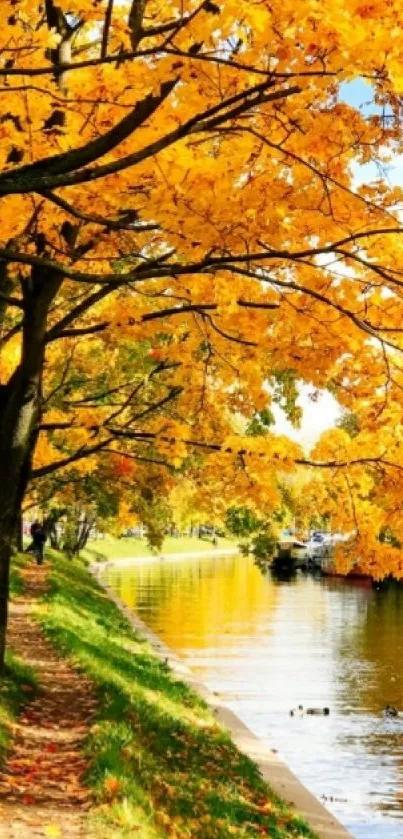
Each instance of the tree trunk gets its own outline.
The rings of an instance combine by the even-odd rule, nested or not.
[[[6,644],[6,634],[8,619],[9,583],[11,552],[11,545],[12,527],[11,533],[7,534],[3,528],[0,534],[0,675],[4,668],[4,660]]]
[[[17,518],[15,532],[14,543],[16,551],[21,552],[23,551],[23,520],[21,508],[18,513]]]
[[[9,584],[10,564],[16,537],[17,528],[20,524],[21,500],[26,488],[28,477],[28,464],[31,458],[31,435],[29,434],[26,442],[28,451],[26,457],[21,461],[16,450],[8,443],[0,422],[0,675],[4,667],[4,661],[8,612]]]
[[[57,550],[59,550],[59,538],[58,534],[55,523],[49,532],[50,546],[51,544],[52,549]]]
[[[59,550],[60,544],[57,526],[60,520],[67,512],[66,508],[53,508],[43,521],[43,526],[46,534],[49,538],[51,547],[56,550]]]
[[[95,517],[86,517],[84,525],[81,529],[78,545],[78,549],[77,553],[79,554],[85,547],[89,539],[90,534],[93,527],[95,523]]]
[[[60,278],[33,268],[31,277],[22,285],[24,308],[21,361],[6,385],[2,386],[0,412],[0,674],[4,668],[4,661],[8,610],[10,561],[17,523],[30,474],[32,457],[38,434],[38,425],[41,414],[41,390],[44,359],[44,343],[48,310],[61,282]]]

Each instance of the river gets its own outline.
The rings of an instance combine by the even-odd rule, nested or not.
[[[387,702],[403,709],[403,586],[381,590],[337,579],[315,579],[301,575],[289,581],[279,581],[257,568],[249,558],[234,556],[140,562],[108,568],[107,580],[119,595],[167,645],[177,652],[211,690],[218,692],[227,705],[289,765],[301,780],[358,839],[403,839],[403,720],[384,719],[382,712]],[[329,717],[290,717],[289,710],[299,704],[331,708]]]

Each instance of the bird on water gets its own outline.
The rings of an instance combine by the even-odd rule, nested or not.
[[[320,708],[318,707],[310,707],[305,710],[301,704],[295,709],[290,709],[290,716],[294,716],[313,715],[317,715],[328,716],[330,713],[330,709],[327,707]]]

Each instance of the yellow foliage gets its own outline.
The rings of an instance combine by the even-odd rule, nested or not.
[[[399,211],[403,192],[378,174],[402,149],[400,96],[403,92],[401,37],[403,10],[400,0],[350,0],[342,5],[338,0],[250,0],[240,8],[239,0],[205,3],[149,0],[145,18],[130,13],[131,4],[113,4],[109,24],[103,3],[69,0],[46,4],[45,13],[27,0],[2,0],[0,88],[6,105],[0,124],[1,202],[0,283],[0,384],[4,386],[3,467],[6,477],[15,469],[17,486],[35,448],[32,478],[42,479],[60,467],[64,480],[88,481],[94,475],[125,493],[117,519],[124,525],[134,515],[130,492],[147,504],[170,493],[180,518],[207,515],[217,521],[230,503],[246,503],[271,513],[281,502],[280,484],[298,474],[307,457],[295,443],[269,428],[259,437],[248,433],[248,423],[269,407],[273,388],[295,422],[300,418],[292,392],[299,380],[333,391],[343,406],[359,418],[358,434],[336,429],[323,436],[312,455],[300,506],[301,520],[309,518],[309,506],[329,513],[336,528],[356,534],[355,548],[374,573],[401,572],[395,548],[377,541],[381,529],[398,530],[403,483],[403,443],[402,293],[403,249]],[[344,84],[366,79],[368,108],[355,108]],[[359,183],[359,165],[377,163],[372,183]]]

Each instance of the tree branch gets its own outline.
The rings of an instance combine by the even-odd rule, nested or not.
[[[111,25],[112,17],[113,10],[114,0],[108,0],[108,3],[105,15],[100,55],[101,59],[104,59],[107,55],[109,33]]]
[[[210,311],[214,311],[218,309],[218,304],[189,304],[155,311],[141,315],[139,319],[128,317],[127,325],[133,325],[173,316],[194,312],[203,316]],[[63,329],[56,331],[55,328],[49,331],[46,341],[48,343],[59,339],[84,336],[98,333],[103,331],[110,326],[110,321],[105,321],[100,323],[81,328]],[[268,310],[275,310],[279,308],[279,303],[261,303],[250,301],[238,300],[237,303],[240,307],[246,308]],[[209,318],[214,328],[223,336],[230,340],[248,344],[249,342],[243,341],[233,336],[226,334],[219,329],[213,321]]]
[[[132,0],[131,6],[128,18],[128,22],[130,33],[130,37],[132,49],[135,51],[142,38],[143,34],[142,24],[147,0]]]
[[[387,460],[382,456],[378,457],[370,457],[354,458],[351,460],[338,461],[334,460],[330,461],[315,461],[305,458],[296,458],[294,462],[297,465],[309,466],[314,468],[327,469],[339,469],[351,467],[358,465],[381,466],[385,466],[403,471],[403,465]],[[200,448],[214,452],[220,452],[242,456],[248,455],[256,457],[260,459],[273,457],[263,452],[249,451],[244,447],[239,449],[231,447],[225,447],[221,444],[217,443],[211,443],[190,439],[185,439],[180,441],[192,447]],[[166,435],[161,435],[153,432],[137,431],[131,431],[126,429],[110,428],[109,430],[114,436],[124,438],[136,440],[140,442],[153,442],[159,439],[165,442],[172,443],[176,442],[177,438]]]
[[[317,70],[309,70],[297,72],[290,71],[279,73],[272,69],[264,69],[238,62],[232,59],[226,59],[217,55],[206,54],[201,52],[196,54],[174,47],[163,45],[143,50],[136,50],[117,53],[101,58],[94,58],[86,59],[80,62],[61,63],[57,66],[59,71],[68,72],[115,63],[121,64],[127,61],[148,58],[152,56],[173,55],[193,61],[194,60],[223,65],[233,69],[243,71],[249,74],[254,74],[281,81],[297,78],[333,78],[343,71],[343,66],[333,71]],[[11,77],[15,76],[34,77],[45,75],[51,75],[55,72],[53,64],[40,67],[20,67],[0,68],[0,77]],[[363,78],[374,82],[379,81],[379,75],[363,74]],[[93,48],[96,41],[79,48],[76,54]]]
[[[56,187],[87,183],[136,165],[163,150],[194,131],[201,130],[206,131],[220,123],[240,114],[261,103],[286,98],[291,95],[300,92],[301,88],[297,86],[275,91],[271,94],[264,95],[264,91],[273,86],[271,80],[247,89],[211,107],[201,114],[196,115],[154,142],[127,156],[98,167],[72,171],[83,166],[86,157],[95,160],[95,147],[99,150],[98,156],[102,156],[122,140],[116,140],[115,129],[77,150],[45,159],[0,175],[0,195],[15,194],[24,194],[34,191],[41,193]],[[138,106],[143,112],[146,102],[158,103],[150,112],[154,111],[176,84],[177,79],[163,85],[165,95],[161,92],[160,97],[148,97]],[[121,136],[127,137],[135,128],[127,129],[135,123],[133,111],[117,125]],[[103,142],[108,136],[108,143]],[[49,174],[48,164],[51,168]]]
[[[0,258],[10,263],[18,263],[35,266],[45,269],[49,269],[70,279],[78,282],[96,284],[104,283],[118,286],[130,281],[152,279],[188,274],[206,273],[222,269],[238,271],[238,264],[279,260],[300,261],[312,257],[335,252],[345,245],[364,239],[380,235],[403,234],[403,227],[397,227],[381,228],[352,234],[328,245],[302,249],[298,251],[276,250],[264,245],[265,250],[243,254],[234,254],[216,257],[208,257],[195,263],[161,263],[159,259],[151,261],[147,264],[138,266],[132,271],[125,274],[110,273],[106,274],[92,274],[76,271],[64,264],[48,258],[19,252],[8,248],[0,248]],[[382,268],[374,263],[368,263],[367,267],[375,271]],[[345,258],[355,257],[347,251]],[[255,275],[254,279],[260,279]]]
[[[202,314],[207,311],[213,311],[218,308],[218,304],[189,304],[186,305],[169,308],[147,313],[143,315],[139,318],[139,321],[133,320],[133,323],[140,322],[145,322],[175,315],[179,315],[191,312],[194,312]]]
[[[111,129],[101,136],[76,149],[55,155],[0,174],[0,191],[2,183],[20,183],[20,187],[24,192],[33,190],[27,190],[23,188],[24,181],[32,177],[37,178],[44,177],[46,182],[54,176],[65,175],[96,161],[111,151],[135,131],[154,113],[175,87],[178,82],[178,78],[162,83],[159,94],[155,96],[150,94],[136,104],[132,111]],[[38,180],[38,191],[41,191]]]
[[[125,223],[125,214],[121,220],[110,220],[96,214],[92,214],[81,211],[69,203],[60,196],[50,191],[43,191],[42,196],[64,210],[75,218],[91,223],[98,224],[112,230],[135,232],[145,232],[155,230],[159,230],[160,226],[151,222],[137,223]],[[130,211],[128,211],[126,216],[130,216]]]
[[[22,300],[19,298],[14,297],[0,292],[0,300],[4,301],[7,305],[14,307],[16,307],[24,311],[25,311],[25,306]]]
[[[115,287],[106,285],[91,294],[75,307],[52,327],[48,331],[45,337],[45,341],[49,342],[54,340],[60,335],[58,334],[67,328],[67,327],[94,305],[108,295]]]
[[[46,343],[49,343],[55,340],[66,338],[76,338],[89,335],[96,334],[102,332],[109,327],[110,323],[108,322],[102,322],[104,323],[95,324],[92,326],[62,330],[58,334],[54,334],[52,338],[46,337]]]
[[[42,467],[32,470],[31,477],[30,475],[32,481],[50,474],[73,463],[97,453],[106,447],[115,438],[111,437],[110,438],[88,447],[83,447],[72,455],[66,457]]]

